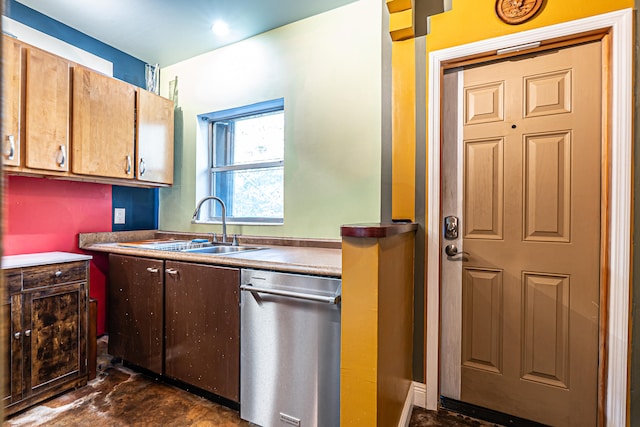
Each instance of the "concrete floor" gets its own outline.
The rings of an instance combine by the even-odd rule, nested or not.
[[[110,364],[111,358],[105,354],[106,344],[99,342],[99,354],[102,348],[102,354],[98,359],[98,376],[86,386],[64,394],[16,415],[3,422],[3,427],[34,426],[82,426],[105,427],[146,426],[173,426],[177,427],[192,426],[213,426],[222,427],[251,426],[251,424],[240,419],[238,412],[178,388],[161,383],[121,366]],[[414,408],[410,427],[444,426],[461,427],[490,427],[494,424],[484,423],[461,415],[445,411],[427,411],[421,408]]]

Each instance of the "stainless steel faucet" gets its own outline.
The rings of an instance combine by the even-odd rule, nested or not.
[[[200,209],[204,202],[208,200],[215,200],[219,202],[221,206],[222,214],[222,243],[227,243],[226,220],[226,208],[225,204],[221,198],[214,196],[206,196],[199,201],[197,205],[191,221],[193,223],[197,223],[199,219]]]

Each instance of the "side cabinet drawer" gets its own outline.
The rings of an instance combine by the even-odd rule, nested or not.
[[[23,289],[31,289],[40,287],[56,285],[64,283],[82,281],[87,280],[87,269],[85,261],[79,261],[70,263],[58,264],[54,264],[36,267],[23,268]]]

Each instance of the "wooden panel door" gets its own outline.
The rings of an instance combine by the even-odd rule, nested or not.
[[[166,261],[166,296],[165,300],[166,324],[165,375],[214,393],[239,403],[239,368],[240,362],[239,345],[239,286],[240,274],[239,269]]]
[[[22,46],[18,41],[11,37],[3,35],[3,108],[2,135],[2,148],[3,164],[6,166],[20,166],[21,156],[21,134],[20,130],[21,120],[22,78]]]
[[[449,265],[459,269],[461,342],[459,348],[459,389],[443,377],[443,395],[514,416],[556,426],[596,426],[597,403],[600,249],[601,169],[601,43],[593,43],[464,69],[461,91],[462,146],[457,155],[461,174],[450,176],[453,197],[461,200],[461,246],[466,254],[443,258],[443,277],[451,277]],[[454,282],[443,283],[447,296]],[[445,333],[448,348],[453,348],[450,334]],[[443,308],[445,318],[455,318]]]
[[[174,105],[172,101],[139,88],[137,107],[137,139],[136,178],[141,181],[169,184],[173,184],[174,144]]]
[[[73,142],[72,173],[113,178],[134,178],[134,162],[135,90],[132,85],[103,75],[77,65],[73,73]]]
[[[126,361],[149,370],[158,374],[162,374],[162,362],[164,339],[164,318],[163,314],[164,306],[164,262],[160,260],[109,254],[109,354],[122,358]]]
[[[29,46],[26,50],[25,137],[25,164],[26,168],[45,170],[52,172],[68,172],[70,100],[70,63],[64,59]]]
[[[86,282],[47,287],[24,293],[25,301],[24,309],[25,325],[30,327],[25,333],[25,364],[30,368],[25,378],[25,387],[34,394],[47,392],[54,394],[56,385],[84,376],[86,382],[87,366],[87,311]]]

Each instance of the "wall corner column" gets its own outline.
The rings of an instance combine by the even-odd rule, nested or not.
[[[418,225],[412,223],[390,223],[347,226],[341,227],[342,241],[342,272],[341,397],[341,426],[384,426],[397,425],[401,417],[404,404],[412,383],[413,347],[413,278],[415,233]]]

